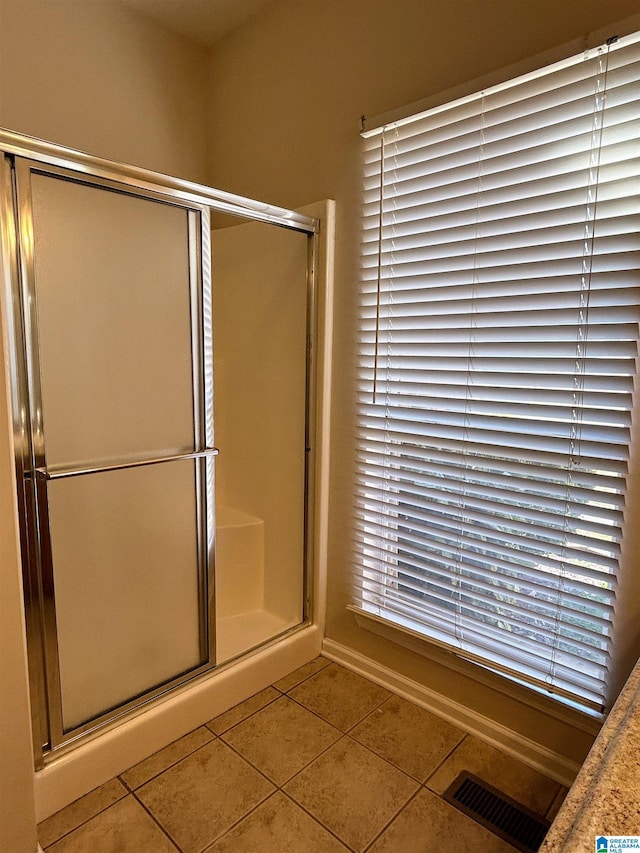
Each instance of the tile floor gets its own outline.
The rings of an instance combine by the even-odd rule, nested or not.
[[[511,853],[515,849],[446,803],[440,796],[462,768],[469,770],[536,812],[553,818],[567,790],[508,756],[377,685],[324,658],[318,658],[239,705],[197,729],[44,821],[39,827],[40,843],[48,853],[313,853],[348,851],[378,853],[425,853],[435,849],[467,853]]]

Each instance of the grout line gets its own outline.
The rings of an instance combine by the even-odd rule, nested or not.
[[[352,846],[339,836],[336,833],[336,832],[322,822],[322,820],[310,812],[304,805],[300,803],[285,791],[281,789],[281,793],[291,801],[294,805],[300,809],[317,823],[326,831],[340,842],[345,848],[353,853],[357,853]]]
[[[229,743],[222,738],[221,737],[222,744],[226,747],[253,770],[260,774],[266,781],[276,789],[280,787],[276,782],[267,776],[265,772],[258,767],[247,757],[240,752],[233,744]]]
[[[115,778],[120,782],[127,791],[129,793],[133,793],[134,789],[123,779],[121,775],[117,775],[119,776],[113,777]],[[126,772],[128,771],[123,771]]]
[[[244,761],[259,773],[271,784],[284,793],[284,786],[288,784],[304,770],[317,760],[321,756],[347,736],[334,726],[333,728],[338,732],[340,736],[311,759],[305,763],[303,767],[299,768],[295,773],[280,784],[276,782],[272,779],[246,756],[242,753],[232,744],[221,738],[224,744],[228,747]]]
[[[288,785],[322,756],[334,747],[338,745],[344,738],[349,737],[344,733],[340,732],[340,736],[332,743],[325,748],[298,770],[288,779],[279,786],[283,793],[288,793],[284,790],[284,786]],[[292,799],[293,799],[293,795],[288,795]]]
[[[215,737],[220,737],[232,729],[254,716],[265,708],[277,701],[281,698],[286,695],[272,685],[270,685],[263,690],[256,693],[217,716],[206,722],[204,725]],[[279,695],[272,698],[259,708],[237,722],[231,725],[222,732],[217,733],[209,726],[217,719],[229,713],[259,695],[270,687],[276,690]]]
[[[288,691],[285,695],[294,702],[295,702],[301,707],[313,714],[321,720],[337,729],[345,735],[361,723],[375,711],[379,709],[385,702],[392,698],[394,694],[384,688],[387,694],[377,705],[370,710],[365,712],[364,716],[356,721],[345,729],[343,729],[323,716],[318,712],[304,704],[294,696],[290,696]],[[347,672],[351,672],[345,667],[332,661],[329,663],[340,669],[344,669]],[[310,676],[309,679],[322,673],[327,667],[326,667]],[[374,684],[370,679],[360,676],[364,680]],[[289,690],[294,690],[301,685],[296,685]]]
[[[419,793],[423,787],[421,783],[392,762],[380,755],[370,748],[354,739],[349,733],[343,733],[341,738],[321,753],[293,776],[284,785],[288,784],[313,763],[323,754],[339,744],[343,740],[347,740],[369,752],[376,758],[386,763],[393,769],[402,774],[416,785],[416,789],[408,798],[393,814],[388,821],[363,850],[367,850],[380,836]],[[298,802],[292,794],[282,788],[282,793],[289,797],[292,801],[310,815],[350,850],[355,850],[344,839],[340,837],[317,817],[307,810],[303,804]]]
[[[364,717],[352,725],[347,731],[347,733],[351,733],[353,730],[364,722],[373,714],[377,711],[381,709],[384,704],[389,701],[393,698],[393,694],[391,694],[384,698],[381,703],[366,713]]]
[[[274,704],[281,699],[287,699],[301,708],[312,714],[325,724],[330,726],[342,734],[344,734],[344,732],[336,726],[312,710],[303,705],[303,704],[287,694],[282,694],[274,700],[268,703],[253,713],[227,729],[217,737],[224,740],[224,736],[264,710],[270,705]],[[227,743],[226,739],[224,742]]]
[[[308,811],[304,806],[299,803],[285,791],[281,792],[292,803],[303,811],[308,815],[327,832],[331,835],[348,850],[355,852],[352,847],[334,831],[328,826],[323,823],[322,820]]]
[[[397,765],[392,761],[379,754],[375,750],[368,746],[359,742],[348,733],[344,735],[353,743],[369,752],[378,759],[384,762],[418,786],[416,792],[416,795],[423,786],[421,782],[406,771]]]
[[[204,851],[214,843],[222,839],[235,829],[240,824],[247,819],[261,807],[264,805],[280,791],[277,788],[272,791],[264,798],[255,804],[242,816],[227,828],[223,833],[208,841]]]
[[[401,773],[417,785],[416,789],[403,804],[402,804],[368,846],[373,843],[388,827],[411,801],[418,795],[422,788],[420,781],[411,776],[392,762],[377,753],[373,750],[357,741],[346,732],[342,732],[334,726],[341,736],[321,751],[281,784],[277,783],[272,779],[246,756],[241,753],[231,744],[223,741],[230,749],[253,768],[272,785],[276,788],[266,799],[270,799],[276,792],[280,792],[300,808],[348,849],[355,853],[354,849],[319,818],[311,812],[291,794],[285,789],[296,777],[313,764],[322,756],[342,741],[347,740],[371,753],[376,758],[383,761],[396,771]],[[232,825],[225,833],[229,832],[251,814],[267,800],[263,800]]]
[[[298,687],[306,681],[318,675],[334,662],[329,659],[321,655],[320,655],[312,660],[316,660],[320,658],[326,662],[324,666],[307,675],[302,678],[295,684],[285,690],[275,687],[275,684],[271,685],[285,695],[290,691]],[[282,681],[289,676],[282,676],[284,677],[278,681]],[[303,664],[304,667],[309,664]],[[292,672],[288,675],[294,674]]]
[[[97,810],[95,813],[86,818],[81,820],[70,829],[48,844],[43,850],[47,850],[55,844],[92,820],[126,798],[131,793],[125,784],[125,792],[114,801]],[[113,777],[101,785],[81,797],[78,798],[49,817],[56,815],[72,806],[110,782],[116,779],[119,781],[118,777]],[[41,822],[43,823],[50,818],[48,818]]]
[[[218,738],[214,735],[212,739],[192,750],[183,756],[173,762],[166,767],[156,773],[148,779],[138,785],[134,788],[130,788],[131,792],[135,795],[136,791],[141,789],[151,782],[156,780],[167,771],[175,767],[182,762],[196,754],[199,751],[212,744]],[[148,758],[151,758],[158,753],[154,753]]]
[[[348,729],[346,730],[342,729],[334,723],[324,717],[318,712],[313,709],[308,707],[296,698],[288,695],[285,697],[297,704],[297,705],[313,715],[326,724],[331,726],[338,731],[343,735],[347,733]]]
[[[434,768],[428,775],[425,780],[421,783],[423,787],[427,787],[430,780],[443,766],[452,756],[455,751],[459,748],[470,735],[464,734],[460,741],[454,746],[451,749],[437,764]],[[432,789],[428,788],[434,793]],[[441,795],[437,794],[435,795],[439,796]]]
[[[422,790],[422,786],[419,786],[418,788],[398,810],[383,827],[364,849],[363,853],[366,853],[389,828],[400,815],[413,801],[420,793]]]
[[[136,801],[143,809],[169,840],[172,845],[181,853],[184,853],[184,850],[159,821],[144,803],[137,796],[134,791],[132,795]]]

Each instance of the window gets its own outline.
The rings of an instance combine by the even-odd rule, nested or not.
[[[454,650],[462,656],[598,713],[606,705],[629,465],[639,317],[640,105],[640,35],[623,39],[478,94],[366,133],[360,348],[355,593],[355,608]]]

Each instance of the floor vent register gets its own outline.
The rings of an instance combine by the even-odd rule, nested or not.
[[[540,846],[550,825],[548,821],[472,774],[465,771],[458,776],[443,795],[445,800],[523,853],[535,853]]]

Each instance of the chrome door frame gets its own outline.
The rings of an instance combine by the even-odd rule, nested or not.
[[[214,573],[214,481],[213,398],[206,390],[213,386],[210,213],[221,212],[249,220],[272,224],[308,235],[305,441],[303,609],[301,624],[286,634],[308,625],[313,606],[312,569],[314,559],[312,525],[315,466],[315,400],[317,384],[316,343],[317,339],[316,278],[319,221],[299,213],[154,172],[107,160],[0,128],[0,258],[6,273],[8,314],[9,354],[21,544],[23,553],[35,762],[37,768],[44,766],[45,758],[95,730],[215,667],[215,608],[209,585]],[[194,370],[194,455],[198,469],[199,538],[201,621],[207,641],[207,663],[67,733],[62,732],[57,651],[47,653],[43,625],[56,626],[52,589],[43,588],[38,528],[29,528],[28,517],[38,518],[38,513],[26,509],[39,503],[46,514],[46,501],[37,498],[37,483],[62,476],[76,476],[89,472],[47,470],[38,404],[33,444],[27,414],[33,407],[32,394],[41,400],[38,381],[33,388],[34,366],[30,361],[25,334],[34,335],[34,319],[29,310],[29,299],[33,297],[22,284],[33,280],[31,210],[18,207],[18,182],[14,168],[24,160],[30,164],[26,168],[114,191],[154,199],[189,210],[192,335],[192,361],[204,366],[197,377]],[[48,689],[45,673],[51,666],[57,675],[57,691]],[[168,459],[154,459],[142,464],[154,464]],[[51,708],[57,699],[57,711]]]
[[[40,739],[52,751],[141,703],[139,696],[68,730],[63,726],[59,655],[56,641],[57,631],[47,485],[52,480],[175,461],[194,459],[196,473],[197,545],[199,604],[200,664],[160,685],[142,693],[145,702],[212,668],[215,663],[215,622],[212,615],[214,597],[210,592],[214,568],[214,551],[209,542],[214,514],[213,471],[212,457],[218,452],[213,446],[213,401],[205,383],[205,374],[213,368],[212,333],[205,327],[203,305],[211,300],[210,265],[202,250],[210,226],[209,207],[168,197],[158,190],[131,189],[112,180],[78,173],[56,165],[50,166],[20,157],[13,162],[18,222],[17,234],[19,249],[18,275],[14,279],[14,305],[21,303],[22,351],[25,362],[23,391],[26,395],[20,408],[31,413],[21,465],[25,494],[20,504],[31,509],[27,514],[28,539],[33,545],[29,552],[34,564],[28,571],[39,594],[39,624],[32,625],[32,633],[41,632],[41,671],[36,678],[44,686],[48,724]],[[188,238],[193,416],[193,452],[176,456],[123,461],[96,467],[48,469],[46,461],[36,304],[33,220],[30,183],[32,173],[177,207],[187,212]]]
[[[117,185],[139,190],[158,191],[175,199],[208,207],[212,210],[252,220],[273,224],[312,235],[319,232],[320,225],[318,220],[293,211],[216,189],[200,184],[127,164],[109,160],[0,128],[0,152],[25,158],[51,166],[59,166],[79,174],[114,181]]]

